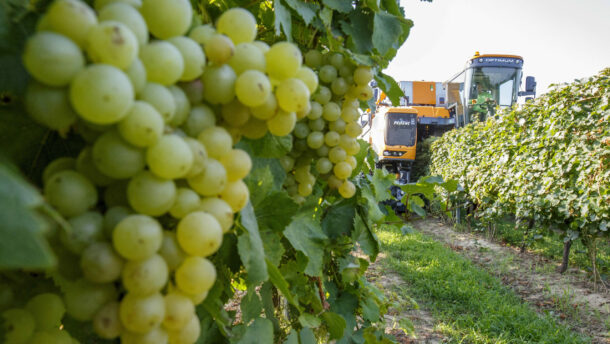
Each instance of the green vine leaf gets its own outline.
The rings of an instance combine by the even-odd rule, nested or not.
[[[295,249],[301,251],[309,259],[305,271],[306,274],[312,276],[322,276],[322,269],[323,263],[325,242],[327,237],[322,230],[319,223],[306,214],[304,214],[297,217],[288,225],[284,231],[284,235]]]
[[[393,15],[383,12],[376,12],[374,18],[374,27],[372,39],[375,48],[381,55],[385,55],[388,52],[404,33],[404,28],[400,19]]]
[[[247,272],[247,281],[249,285],[254,285],[268,280],[267,264],[265,264],[265,255],[263,245],[259,231],[258,225],[252,205],[249,203],[240,213],[240,220],[242,226],[246,231],[238,237],[238,252]]]
[[[292,21],[290,11],[283,5],[281,0],[274,1],[275,23],[275,32],[276,36],[280,36],[283,31],[288,41],[292,41]]]
[[[315,3],[305,2],[301,0],[286,0],[286,3],[294,10],[295,10],[307,25],[311,24],[313,19],[315,18],[320,7],[319,5]]]
[[[339,0],[322,0],[322,3],[332,9],[340,12],[347,13],[353,10],[352,3],[351,1]]]

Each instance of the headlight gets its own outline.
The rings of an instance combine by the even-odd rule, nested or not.
[[[390,151],[383,151],[383,155],[386,156],[391,156],[392,154],[392,152]]]
[[[398,151],[387,151],[387,150],[383,152],[384,157],[385,156],[401,156],[405,153],[404,152]]]

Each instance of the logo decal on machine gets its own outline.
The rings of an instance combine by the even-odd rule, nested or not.
[[[401,120],[394,120],[393,123],[394,126],[404,126],[415,125],[415,119],[409,120],[411,121],[407,120],[399,119]]]

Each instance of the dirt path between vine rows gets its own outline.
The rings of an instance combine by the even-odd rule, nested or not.
[[[398,343],[405,344],[438,344],[446,342],[444,335],[434,329],[436,321],[431,314],[426,308],[424,304],[414,302],[414,300],[408,298],[409,292],[402,290],[407,288],[404,280],[397,274],[390,270],[381,268],[380,261],[385,258],[385,253],[380,253],[375,263],[372,263],[366,273],[367,279],[381,290],[393,305],[385,315],[386,333],[391,334],[397,339]],[[405,324],[400,322],[405,320],[409,321],[413,327],[407,332],[404,331]]]
[[[595,344],[610,344],[610,293],[606,290],[596,291],[585,272],[572,267],[563,275],[556,272],[559,263],[530,253],[521,253],[515,248],[507,247],[470,233],[460,233],[455,231],[448,225],[436,219],[414,221],[413,226],[419,231],[446,245],[496,276],[519,295],[525,301],[542,313],[550,313],[573,330],[591,336]]]

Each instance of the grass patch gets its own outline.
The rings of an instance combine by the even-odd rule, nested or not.
[[[540,315],[523,302],[497,279],[488,273],[478,268],[471,262],[439,243],[419,233],[403,235],[396,226],[383,226],[376,231],[382,246],[382,251],[388,256],[380,264],[396,272],[409,284],[409,291],[413,297],[426,303],[434,315],[440,322],[438,329],[451,338],[450,343],[493,343],[497,344],[520,343],[590,343],[590,340],[575,333],[560,324],[550,315]]]

